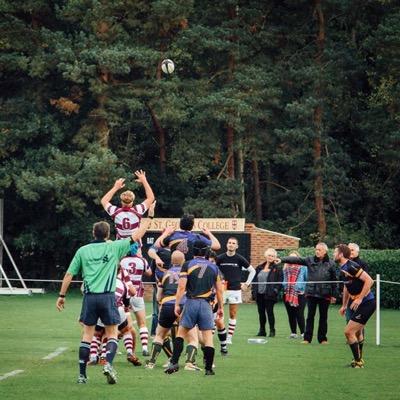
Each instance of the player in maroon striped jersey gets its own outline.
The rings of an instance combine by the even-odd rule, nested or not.
[[[127,272],[133,285],[136,290],[135,296],[130,297],[130,305],[134,313],[139,327],[139,331],[142,347],[143,356],[149,356],[148,347],[148,339],[149,335],[147,325],[146,327],[145,305],[143,297],[144,295],[144,286],[142,282],[143,273],[144,274],[150,277],[152,273],[147,261],[142,257],[138,255],[138,247],[137,244],[131,246],[131,250],[128,256],[121,259],[120,264],[121,268]]]
[[[105,194],[101,200],[101,204],[105,210],[111,217],[114,221],[116,232],[116,238],[118,239],[130,237],[135,230],[139,227],[142,216],[154,201],[155,199],[154,194],[150,185],[148,182],[144,171],[139,170],[134,173],[137,178],[136,182],[142,184],[145,190],[146,198],[141,204],[134,205],[135,194],[131,191],[125,191],[120,195],[121,203],[120,207],[111,204],[111,201],[114,195],[121,189],[125,187],[125,179],[121,178],[117,179],[111,189]]]

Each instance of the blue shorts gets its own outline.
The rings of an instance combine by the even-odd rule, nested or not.
[[[88,326],[96,325],[99,317],[105,326],[114,325],[119,325],[121,321],[114,293],[91,293],[89,294],[84,294],[80,318],[81,322]]]
[[[187,299],[186,303],[183,310],[182,315],[179,325],[187,329],[191,329],[198,324],[199,330],[212,330],[214,327],[214,318],[211,306],[209,302],[203,299]]]

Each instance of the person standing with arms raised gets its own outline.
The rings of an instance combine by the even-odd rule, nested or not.
[[[242,296],[241,289],[249,286],[255,275],[256,271],[244,257],[236,252],[239,246],[238,238],[230,237],[228,240],[226,245],[227,251],[217,257],[216,263],[224,277],[225,283],[227,285],[227,289],[224,293],[224,304],[226,301],[229,305],[229,324],[227,340],[227,344],[232,344],[232,338],[236,328],[238,307],[242,302]],[[246,269],[249,273],[247,280],[243,285],[241,282],[241,277],[242,269]]]
[[[133,192],[129,190],[122,192],[120,196],[121,203],[120,207],[111,204],[111,201],[114,195],[120,190],[125,187],[125,179],[121,178],[117,179],[111,189],[105,194],[101,200],[101,203],[105,211],[110,215],[114,222],[116,233],[116,239],[128,238],[139,227],[141,219],[143,215],[155,200],[153,191],[147,180],[145,172],[141,170],[139,170],[134,173],[136,177],[136,182],[142,184],[145,190],[146,198],[142,203],[134,205],[135,196]]]

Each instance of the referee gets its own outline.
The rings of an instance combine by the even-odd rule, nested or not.
[[[74,275],[81,273],[83,278],[84,294],[80,319],[83,324],[83,334],[79,349],[79,374],[77,383],[82,384],[87,383],[86,367],[90,353],[90,345],[98,318],[104,323],[106,336],[108,340],[106,347],[106,364],[102,370],[109,384],[115,384],[117,380],[115,371],[112,366],[112,362],[116,353],[118,342],[117,338],[120,319],[115,300],[116,278],[118,265],[121,258],[128,253],[133,242],[138,241],[143,237],[154,215],[155,202],[150,206],[148,214],[149,218],[134,232],[130,238],[114,241],[109,241],[110,231],[110,225],[106,222],[94,223],[93,230],[94,241],[78,249],[64,277],[56,304],[57,309],[61,312],[64,307],[66,294]]]

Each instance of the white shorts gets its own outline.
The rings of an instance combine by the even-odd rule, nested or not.
[[[241,304],[242,302],[242,291],[240,290],[227,290],[225,291],[224,291],[223,295],[224,305],[225,303],[232,304]]]
[[[124,308],[125,307],[121,306],[117,308],[119,309],[118,310],[120,318],[120,323],[118,325],[122,324],[127,318],[125,312]],[[104,327],[104,325],[100,318],[99,320],[98,318],[97,324],[98,326],[103,327]]]
[[[130,304],[132,308],[133,312],[138,312],[144,310],[145,310],[145,306],[144,299],[143,297],[131,297],[130,300]]]

